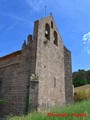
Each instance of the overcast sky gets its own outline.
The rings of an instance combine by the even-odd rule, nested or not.
[[[13,52],[17,50],[21,49],[21,46],[24,40],[27,39],[28,34],[32,34],[33,32],[33,25],[34,21],[43,17],[45,17],[45,5],[47,6],[46,11],[46,16],[49,16],[50,12],[52,12],[58,28],[60,34],[63,40],[65,46],[71,51],[72,55],[72,69],[73,71],[77,71],[79,69],[83,69],[87,70],[90,69],[90,0],[0,0],[0,57]]]

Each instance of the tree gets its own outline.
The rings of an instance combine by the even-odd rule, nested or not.
[[[73,72],[73,76],[72,74],[73,78],[73,83],[75,87],[82,86],[83,85],[90,84],[90,70],[86,71],[83,69],[81,70],[80,68],[77,72]]]

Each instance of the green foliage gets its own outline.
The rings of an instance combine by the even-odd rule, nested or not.
[[[0,105],[4,104],[5,102],[5,100],[1,98],[0,99]]]
[[[90,120],[90,100],[86,100],[88,101],[77,102],[79,103],[74,103],[70,105],[67,105],[62,107],[58,106],[59,107],[54,107],[50,110],[46,111],[41,112],[43,113],[38,112],[34,112],[25,116],[20,117],[16,116],[5,120]],[[47,116],[48,111],[50,113],[55,113],[59,114],[57,113],[61,114],[66,113],[69,115],[67,117],[63,116],[65,117],[57,116],[53,116],[51,117]],[[86,116],[82,117],[72,116],[72,112],[73,113],[77,114],[84,113],[88,116],[84,117]]]
[[[87,73],[87,83],[90,84],[90,70],[88,70]]]
[[[73,83],[75,87],[82,86],[83,85],[90,84],[90,70],[87,71],[83,70],[78,70],[78,72],[73,72],[73,76],[72,74],[73,78]]]

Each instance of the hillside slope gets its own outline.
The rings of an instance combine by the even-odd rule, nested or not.
[[[76,87],[74,90],[74,99],[75,101],[79,101],[90,98],[90,84],[82,86],[79,87]]]
[[[73,90],[77,91],[80,90],[84,90],[85,91],[90,90],[90,84],[88,84],[86,85],[77,87]]]

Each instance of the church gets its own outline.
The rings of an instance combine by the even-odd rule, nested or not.
[[[0,114],[3,115],[10,115],[8,114],[19,115],[26,114],[33,111],[34,110],[45,110],[46,108],[50,108],[55,105],[59,106],[73,102],[73,96],[72,75],[72,70],[71,53],[64,45],[61,37],[59,33],[53,17],[51,14],[50,16],[43,18],[40,19],[34,22],[34,24],[33,35],[28,35],[27,39],[22,45],[21,50],[16,51],[12,53],[2,57],[0,57],[0,98],[4,98],[5,102],[4,104],[0,105]]]

